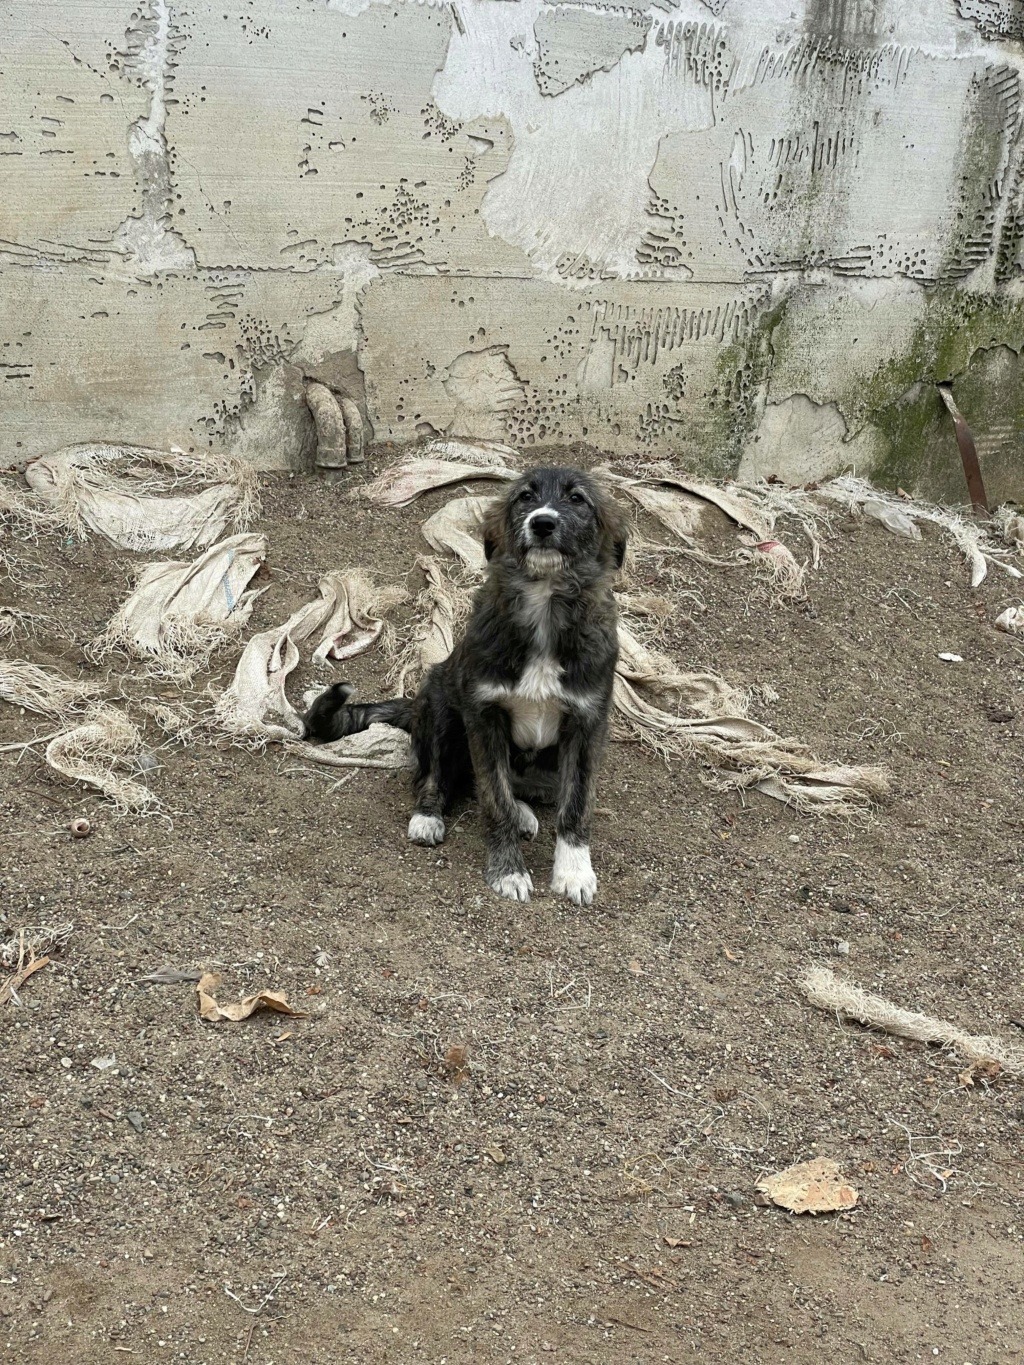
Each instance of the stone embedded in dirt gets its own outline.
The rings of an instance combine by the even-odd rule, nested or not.
[[[142,1133],[145,1125],[145,1119],[141,1112],[137,1110],[132,1110],[127,1112],[126,1117],[127,1120],[137,1133]]]
[[[821,1157],[792,1166],[757,1183],[756,1189],[767,1195],[774,1203],[795,1213],[819,1213],[850,1209],[856,1205],[859,1196],[856,1190],[846,1183],[836,1162]]]

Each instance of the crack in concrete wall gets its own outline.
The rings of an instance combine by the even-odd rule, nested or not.
[[[42,34],[35,0],[0,0],[5,63],[0,71],[0,382],[6,402],[0,462],[12,465],[68,440],[107,439],[235,448],[263,466],[309,464],[315,443],[303,386],[312,380],[354,394],[380,437],[405,441],[433,431],[499,437],[532,446],[585,439],[619,456],[675,456],[708,469],[818,478],[850,462],[900,482],[938,485],[950,443],[929,395],[936,377],[953,379],[998,486],[1024,489],[1013,448],[1021,424],[999,392],[1016,381],[1024,318],[1024,0],[560,0],[445,0],[316,0],[289,7],[267,0],[223,7],[206,0],[110,0],[50,5]]]

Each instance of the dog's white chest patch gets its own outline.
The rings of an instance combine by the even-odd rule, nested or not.
[[[565,708],[565,695],[561,680],[562,669],[550,655],[542,655],[532,658],[515,685],[485,684],[481,687],[481,699],[498,703],[509,713],[512,723],[512,739],[518,747],[529,750],[544,748],[556,743],[561,719]]]
[[[557,741],[559,726],[563,710],[564,695],[561,683],[561,669],[549,655],[531,660],[514,689],[508,693],[505,704],[512,720],[512,736],[515,744],[524,749],[540,749],[552,745]]]
[[[521,596],[518,607],[520,619],[532,635],[532,655],[516,684],[484,684],[480,690],[481,699],[498,703],[511,715],[513,743],[525,750],[534,750],[548,747],[556,743],[567,700],[562,681],[562,669],[550,652],[552,584],[540,579],[529,584]]]

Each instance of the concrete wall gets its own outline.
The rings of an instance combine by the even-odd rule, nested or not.
[[[952,378],[997,496],[1024,492],[1021,346],[1024,341],[1024,164],[1021,133],[1024,0],[657,0],[645,7],[614,1],[450,0],[443,4],[354,0],[0,0],[0,465],[11,466],[67,442],[97,439],[238,449],[264,468],[307,465],[315,445],[302,385],[312,377],[356,395],[380,439],[410,441],[435,432],[491,436],[533,446],[584,439],[617,455],[673,456],[711,471],[816,478],[847,465],[935,493],[963,497],[952,432],[933,387]]]

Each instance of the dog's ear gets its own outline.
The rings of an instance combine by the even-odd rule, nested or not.
[[[603,562],[614,565],[615,569],[621,569],[625,556],[628,533],[628,524],[625,514],[605,490],[601,489],[596,500],[595,511],[599,535],[599,555]]]
[[[493,500],[484,513],[482,526],[485,559],[489,562],[495,555],[502,556],[508,550],[508,496]]]

